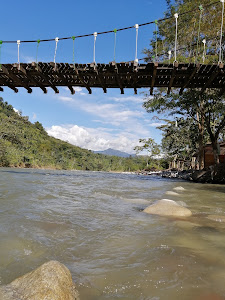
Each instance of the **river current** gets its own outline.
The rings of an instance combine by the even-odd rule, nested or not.
[[[81,300],[108,299],[128,299],[169,300],[180,299],[185,300],[224,299],[225,287],[225,186],[196,184],[179,180],[170,180],[157,177],[126,174],[116,174],[99,172],[59,171],[0,168],[0,284],[6,284],[50,260],[57,260],[68,267],[79,292]],[[172,199],[193,211],[193,216],[186,219],[169,218],[145,214],[142,210],[159,199]]]

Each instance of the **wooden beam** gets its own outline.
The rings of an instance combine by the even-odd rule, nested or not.
[[[137,95],[137,78],[138,68],[138,64],[139,63],[135,62],[133,64],[133,72],[134,86],[134,94]]]
[[[213,71],[210,77],[203,87],[200,93],[201,96],[209,85],[210,87],[210,85],[221,71],[223,68],[224,66],[221,62],[216,68],[214,72]]]
[[[114,70],[116,82],[120,89],[122,95],[123,93],[124,95],[124,88],[120,79],[119,76],[118,68],[116,62],[112,62],[113,67],[114,65]]]
[[[167,96],[168,95],[170,94],[173,83],[176,76],[177,69],[179,64],[176,62],[174,62],[174,66],[171,76],[167,92]]]
[[[72,95],[76,94],[75,93],[75,89],[74,91],[73,86],[68,85],[67,87],[68,87]]]
[[[187,87],[195,75],[197,73],[201,66],[199,63],[197,66],[196,64],[196,66],[189,77],[185,83],[181,88],[179,92],[179,93],[181,96],[185,88],[187,88]]]
[[[90,87],[86,82],[83,77],[82,74],[80,74],[78,70],[74,65],[70,65],[70,68],[74,70],[76,74],[76,75],[79,79],[85,88],[88,90],[89,94],[92,94],[92,91]]]
[[[68,85],[68,84],[63,76],[59,71],[58,64],[53,62],[50,62],[50,64],[53,69],[53,70],[57,75],[63,83],[64,85],[68,87],[71,92],[72,96],[73,95],[75,94],[75,90],[74,90],[72,85]]]
[[[2,64],[1,70],[2,68],[3,73],[14,82],[16,83],[13,85],[19,85],[17,86],[23,87],[27,89],[28,93],[32,93],[32,89],[26,84],[21,80],[14,74],[4,66]],[[12,84],[11,87],[9,88],[12,88]],[[15,89],[14,90],[16,93]]]
[[[153,95],[153,90],[155,83],[155,81],[157,73],[158,63],[156,62],[155,61],[154,66],[153,73],[151,82],[150,91],[150,95]]]
[[[31,84],[38,87],[42,89],[45,94],[47,94],[47,90],[46,87],[45,87],[36,80],[35,79],[35,78],[30,75],[22,66],[16,63],[16,64],[13,65],[14,67],[18,69],[19,72],[21,72],[25,75],[26,75],[27,78]]]
[[[38,65],[34,62],[32,62],[32,66],[35,70],[35,71],[37,74],[38,75],[43,78],[46,82],[55,92],[55,93],[59,93],[59,91],[56,86],[52,84],[50,80],[43,74],[41,69],[39,65]]]
[[[105,85],[102,80],[102,76],[98,73],[98,70],[95,70],[98,80],[102,88],[104,93],[107,93],[107,89]]]
[[[99,73],[97,67],[96,63],[92,63],[91,62],[90,67],[93,68],[95,73],[96,73],[98,81],[100,84],[102,88],[104,93],[107,93],[107,89],[105,84],[103,82],[101,74]]]

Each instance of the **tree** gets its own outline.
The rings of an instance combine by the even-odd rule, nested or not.
[[[203,60],[204,45],[201,41],[206,40],[206,47],[204,55],[206,63],[217,63],[219,59],[221,27],[221,15],[222,7],[220,2],[210,2],[207,0],[179,0],[171,1],[167,0],[167,9],[164,13],[165,17],[163,21],[158,22],[157,27],[153,37],[150,41],[150,48],[143,51],[146,55],[146,61],[167,61],[168,63],[169,57],[168,52],[171,51],[171,62],[175,61],[174,60],[175,36],[175,19],[174,14],[178,13],[178,18],[177,61],[188,62],[202,62]]]
[[[150,139],[139,139],[139,143],[140,143],[144,144],[141,146],[137,146],[133,149],[137,152],[135,153],[138,154],[143,151],[147,151],[147,168],[149,165],[149,157],[151,158],[160,154],[160,149],[158,145],[157,145],[153,139],[149,138]]]
[[[163,133],[162,144],[162,149],[166,154],[175,159],[178,157],[184,160],[190,160],[192,156],[197,150],[197,145],[198,141],[196,136],[197,128],[196,122],[192,118],[177,117],[175,121],[163,120],[167,122],[165,124],[158,127]]]
[[[199,159],[200,169],[204,168],[203,150],[206,140],[204,139],[208,136],[208,141],[212,143],[215,164],[219,163],[218,149],[217,145],[219,137],[225,127],[225,101],[223,96],[221,96],[219,90],[208,90],[203,94],[197,89],[189,89],[181,95],[174,93],[167,95],[159,92],[152,98],[148,98],[143,105],[148,112],[156,112],[160,114],[164,114],[166,113],[171,116],[182,116],[186,122],[191,121],[196,131],[197,144],[199,153]]]

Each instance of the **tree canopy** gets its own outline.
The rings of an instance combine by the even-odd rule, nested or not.
[[[174,59],[175,40],[176,24],[174,14],[178,12],[178,17],[177,54],[177,62],[197,62],[202,63],[203,61],[206,63],[212,62],[217,63],[219,59],[222,16],[222,6],[219,1],[197,0],[177,0],[173,1],[167,0],[167,9],[164,14],[165,18],[161,21],[156,23],[156,28],[153,37],[150,42],[150,48],[147,48],[143,51],[146,55],[146,61],[169,61],[169,51],[171,51],[171,63]],[[224,49],[222,49],[222,54],[224,54]],[[205,42],[205,52],[204,49],[204,40]],[[222,42],[224,41],[224,36]]]

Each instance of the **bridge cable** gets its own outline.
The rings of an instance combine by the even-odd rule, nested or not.
[[[40,39],[37,40],[37,44],[36,57],[36,63],[38,69],[38,51],[40,43]]]
[[[196,9],[194,9],[178,14],[181,16],[192,13],[196,13]],[[204,6],[204,8],[208,8],[209,7],[217,4],[221,2],[220,1],[216,1]],[[150,21],[150,22],[139,24],[139,27],[148,25],[153,24],[156,22],[154,21]],[[172,19],[174,17],[172,16],[164,18],[158,20],[158,22],[161,22]],[[130,27],[126,27],[118,29],[117,30],[117,31],[121,31],[131,29],[134,27],[132,26],[128,26]],[[55,41],[54,37],[50,39],[42,39],[39,41],[43,42],[46,42]],[[76,36],[76,38],[80,38],[92,36],[94,34],[84,34],[86,35],[82,35]],[[113,30],[108,30],[110,31],[99,32],[98,35],[103,34],[113,33],[115,31]],[[20,42],[23,43],[34,43],[37,41],[35,40],[24,40]],[[71,39],[71,35],[70,37],[57,38],[60,40],[66,40]],[[5,43],[17,43],[17,41],[2,41]]]
[[[136,23],[134,27],[136,28],[136,45],[135,58],[134,62],[138,63],[137,53],[138,49],[138,33],[139,25],[137,24]]]
[[[116,59],[116,37],[117,29],[114,29],[114,62],[116,61],[115,57]]]
[[[55,66],[56,68],[56,56],[57,50],[57,46],[59,39],[57,36],[55,39],[56,44],[55,47],[54,61]]]
[[[73,42],[73,60],[74,70],[75,68],[75,36],[70,37],[72,38]]]
[[[93,60],[94,64],[96,64],[95,57],[95,52],[96,42],[97,36],[97,32],[95,32],[93,33],[94,39],[94,47],[93,56]]]
[[[200,35],[201,23],[203,10],[203,6],[201,4],[199,7],[200,13],[199,20],[198,35],[197,42],[196,57],[195,62],[198,57],[198,51],[199,43]]]
[[[222,63],[222,44],[223,30],[224,14],[224,0],[220,0],[221,3],[222,1],[222,16],[221,25],[220,40],[220,46],[219,59],[219,63]]]
[[[0,71],[2,69],[1,58],[2,46],[3,42],[4,41],[0,40]]]
[[[18,60],[19,70],[20,68],[20,59],[19,54],[20,54],[19,50],[21,41],[19,40],[17,40],[18,50]]]
[[[177,60],[177,44],[178,30],[178,13],[175,13],[174,15],[176,22],[176,26],[175,41],[175,48],[174,52],[175,56],[175,61],[174,62],[178,61]]]

